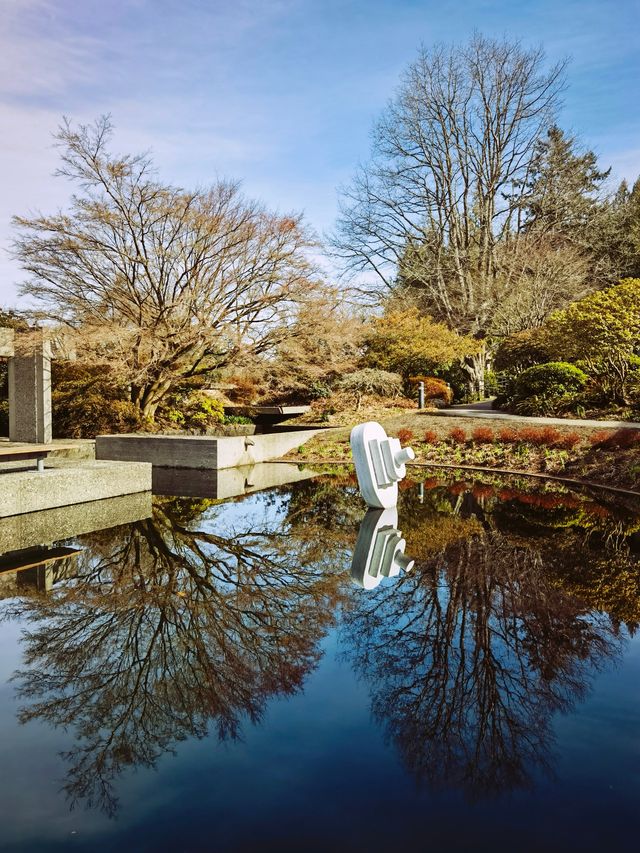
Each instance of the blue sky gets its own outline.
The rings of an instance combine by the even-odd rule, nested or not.
[[[39,209],[49,212],[66,203],[71,187],[51,174],[57,165],[51,137],[63,114],[83,122],[110,111],[116,126],[115,148],[124,152],[151,148],[163,178],[182,185],[202,185],[218,175],[242,179],[245,192],[280,210],[305,210],[309,222],[320,232],[331,228],[337,210],[337,188],[368,155],[370,127],[396,88],[402,69],[413,59],[420,43],[463,41],[476,29],[488,35],[520,37],[525,43],[543,43],[550,61],[569,56],[568,85],[560,124],[579,134],[616,176],[634,179],[640,174],[640,0],[510,0],[231,0],[0,0],[0,304],[15,304],[20,270],[8,256],[11,215]]]

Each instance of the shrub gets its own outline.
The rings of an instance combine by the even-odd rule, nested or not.
[[[637,430],[621,428],[610,433],[600,446],[612,449],[628,449],[640,444],[640,434]]]
[[[173,395],[167,398],[166,404],[158,408],[157,418],[160,422],[165,421],[188,430],[196,430],[200,432],[205,432],[218,424],[224,423],[224,403],[209,396],[201,391],[191,391],[183,394]]]
[[[232,376],[229,380],[233,387],[225,389],[226,396],[233,402],[239,404],[252,404],[258,396],[259,391],[259,387],[255,380],[246,376]]]
[[[431,477],[423,480],[422,483],[425,489],[429,490],[437,488],[441,485],[440,481],[435,477]]]
[[[559,447],[566,450],[570,450],[577,446],[582,440],[581,434],[575,431],[573,431],[562,434],[558,440],[557,445]]]
[[[451,494],[456,495],[460,495],[465,493],[469,488],[467,483],[463,481],[455,481],[449,485],[448,490]]]
[[[433,430],[429,429],[424,432],[423,438],[424,442],[430,444],[436,444],[439,440],[439,435]]]
[[[483,426],[479,426],[474,429],[472,433],[473,441],[479,444],[488,444],[493,442],[494,438],[494,434],[491,428]]]
[[[595,447],[602,446],[606,442],[607,442],[611,434],[611,430],[599,430],[590,434],[588,439],[590,444]]]
[[[495,491],[491,485],[482,483],[475,483],[472,488],[472,495],[478,499],[490,497],[494,495]]]
[[[460,361],[457,361],[445,367],[439,367],[432,372],[434,376],[444,381],[451,390],[454,400],[468,401],[474,398],[470,393],[469,382],[469,377],[461,365]]]
[[[465,430],[459,427],[453,427],[449,432],[449,438],[453,444],[465,444],[467,440],[467,436]]]
[[[512,427],[504,427],[499,430],[499,437],[501,442],[506,443],[516,443],[520,440],[520,436],[518,431]]]
[[[243,415],[225,415],[224,420],[224,424],[235,425],[251,425],[255,422],[251,418]]]
[[[379,369],[365,368],[346,375],[339,380],[337,387],[342,391],[354,394],[358,400],[364,395],[377,395],[392,398],[402,395],[402,379],[398,374]]]
[[[412,430],[407,428],[402,428],[397,431],[397,437],[402,444],[406,444],[414,438],[414,434]]]
[[[523,427],[517,435],[517,440],[526,443],[541,447],[573,447],[581,439],[578,433],[569,433],[565,435],[554,426],[546,426],[539,429],[531,427]]]
[[[623,428],[614,431],[610,430],[602,430],[592,433],[589,437],[589,442],[595,447],[606,449],[628,449],[637,446],[640,442],[640,433],[636,430]]]
[[[316,400],[328,398],[331,394],[331,386],[325,382],[319,381],[313,381],[308,386],[307,395],[310,400]]]
[[[523,400],[534,397],[545,398],[559,398],[582,390],[587,381],[587,375],[579,368],[574,365],[562,362],[550,362],[545,364],[535,365],[523,371],[517,378],[515,382],[515,389],[517,397]]]
[[[494,354],[493,365],[496,370],[517,373],[532,366],[548,362],[551,353],[546,337],[546,332],[542,329],[528,329],[511,335],[500,342]]]
[[[523,443],[531,444],[536,445],[539,439],[539,432],[537,429],[530,427],[524,427],[519,431],[518,440]]]
[[[556,427],[550,426],[546,426],[539,430],[539,435],[538,442],[539,446],[547,446],[552,447],[558,445],[558,444],[562,437],[562,433]]]
[[[494,371],[486,370],[484,378],[484,386],[485,396],[490,397],[497,397],[500,393],[500,383],[497,375]]]
[[[98,435],[112,433],[130,433],[145,429],[149,426],[142,418],[139,410],[131,401],[106,399],[95,393],[88,393],[80,398],[74,398],[58,391],[52,393],[53,437],[76,438],[93,438]]]
[[[54,437],[69,438],[93,438],[97,435],[107,433],[126,433],[147,429],[150,425],[144,421],[138,408],[127,399],[127,389],[114,375],[110,365],[89,365],[78,362],[54,361],[52,365],[52,417]]]
[[[417,375],[409,378],[409,384],[412,390],[413,396],[417,395],[419,383],[423,381],[424,385],[425,402],[439,400],[448,405],[453,401],[453,393],[451,389],[444,380],[430,376]]]

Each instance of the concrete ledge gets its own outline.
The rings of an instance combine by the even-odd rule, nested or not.
[[[112,435],[98,436],[96,440],[96,459],[148,462],[155,466],[172,468],[221,469],[250,465],[279,458],[309,440],[323,430],[313,429],[278,432],[242,437]]]
[[[151,477],[151,466],[146,464],[130,464],[107,462],[81,461],[77,463],[58,463],[53,467],[47,467],[44,472],[24,471],[0,474],[0,518],[131,494],[150,491],[152,486]]]
[[[16,515],[0,519],[0,553],[21,550],[62,541],[120,525],[127,524],[150,517],[152,513],[152,493],[144,492],[47,510],[26,514]]]

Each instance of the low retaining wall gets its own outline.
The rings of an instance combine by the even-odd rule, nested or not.
[[[50,509],[125,495],[152,491],[151,466],[146,464],[127,464],[116,462],[79,461],[78,463],[57,463],[41,472],[25,470],[0,474],[0,518]]]
[[[250,465],[279,458],[300,446],[322,430],[286,431],[237,437],[112,435],[98,436],[96,440],[96,458],[102,460],[134,461],[148,462],[155,466],[172,468],[223,469]]]

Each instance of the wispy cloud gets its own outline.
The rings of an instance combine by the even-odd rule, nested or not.
[[[116,148],[135,151],[151,148],[164,178],[184,185],[205,184],[219,174],[244,179],[245,191],[280,209],[304,209],[318,231],[330,227],[336,210],[336,185],[345,181],[358,160],[367,158],[370,123],[392,94],[402,68],[412,59],[419,42],[464,40],[475,27],[493,35],[519,35],[529,42],[545,42],[551,61],[571,53],[573,59],[563,121],[582,136],[618,174],[632,178],[639,165],[637,154],[640,120],[633,112],[640,59],[633,47],[637,40],[636,0],[620,0],[612,13],[600,0],[537,0],[519,5],[502,0],[285,0],[0,0],[0,302],[14,299],[19,270],[7,257],[10,215],[38,207],[47,210],[66,203],[70,187],[51,176],[57,162],[50,138],[63,113],[83,122],[110,111],[116,126]]]

